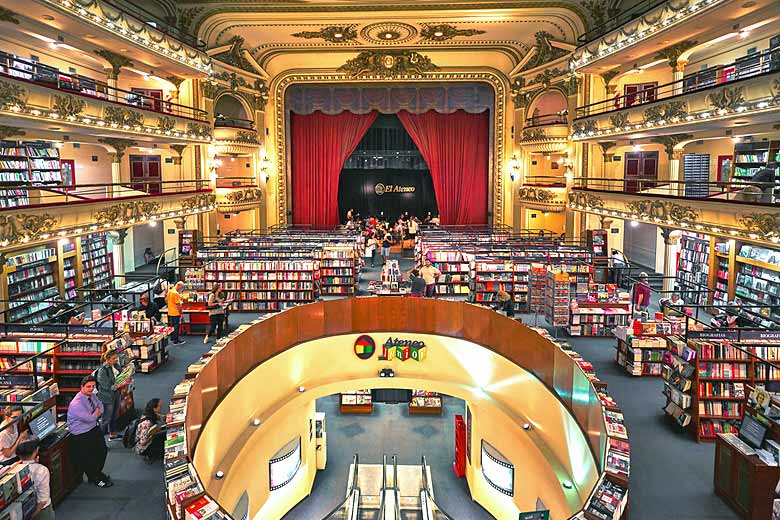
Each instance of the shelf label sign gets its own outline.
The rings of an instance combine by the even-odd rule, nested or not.
[[[549,520],[550,518],[549,514],[549,510],[542,511],[526,512],[519,514],[519,520]]]
[[[405,340],[389,337],[386,342],[382,345],[382,353],[378,360],[387,361],[397,359],[404,361],[411,359],[420,362],[424,360],[427,354],[427,347],[423,341],[415,340]]]

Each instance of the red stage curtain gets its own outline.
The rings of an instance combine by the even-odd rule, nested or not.
[[[487,224],[489,133],[489,111],[473,114],[460,110],[447,114],[431,111],[416,115],[402,110],[397,115],[419,149],[431,172],[441,223],[452,225],[475,224]]]
[[[308,225],[320,229],[336,227],[340,222],[338,211],[338,188],[340,172],[347,158],[351,155],[378,115],[377,111],[366,114],[356,114],[349,112],[343,112],[337,115],[326,115],[319,111],[308,115],[290,114],[291,136],[292,186],[293,224],[298,225]]]

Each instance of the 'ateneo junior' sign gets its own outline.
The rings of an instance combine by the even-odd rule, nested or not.
[[[398,359],[401,361],[412,359],[419,362],[425,359],[427,352],[427,347],[423,341],[413,340],[403,340],[390,337],[382,346],[382,355],[378,358],[381,360],[389,360]]]
[[[377,195],[382,195],[388,193],[412,193],[416,191],[416,186],[386,185],[382,183],[376,183],[374,190]]]

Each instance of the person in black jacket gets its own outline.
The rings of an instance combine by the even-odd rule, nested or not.
[[[161,313],[156,303],[150,300],[149,296],[146,294],[142,294],[140,298],[140,305],[136,310],[144,311],[147,318],[152,320],[158,324],[161,320]]]
[[[500,290],[497,294],[496,300],[496,304],[493,308],[499,312],[503,311],[507,317],[513,318],[515,309],[514,301],[511,295],[504,290]]]

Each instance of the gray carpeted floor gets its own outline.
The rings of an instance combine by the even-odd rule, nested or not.
[[[660,378],[633,378],[614,364],[614,340],[576,338],[570,343],[593,363],[599,376],[609,384],[610,390],[624,410],[632,448],[630,520],[730,520],[739,518],[712,491],[714,447],[710,444],[696,444],[689,434],[682,432],[663,418]],[[451,466],[453,454],[453,415],[463,411],[462,402],[446,397],[443,416],[408,416],[403,405],[378,405],[373,416],[342,416],[338,414],[336,397],[318,400],[317,407],[328,414],[328,468],[317,475],[311,497],[285,516],[285,520],[316,520],[344,497],[349,461],[358,451],[362,462],[379,462],[383,454],[397,454],[401,463],[418,465],[421,454],[425,454],[432,468],[434,490],[441,505],[456,520],[490,519],[489,515],[471,501],[463,479],[455,479]],[[111,489],[100,489],[84,483],[55,510],[59,520],[159,520],[165,519],[161,464],[148,466],[131,452],[115,444],[109,453],[106,470],[117,484]],[[204,349],[201,336],[185,336],[186,345],[171,348],[171,361],[152,375],[137,375],[136,403],[141,408],[153,396],[167,401],[174,385],[180,381],[187,365],[196,360]],[[232,325],[252,319],[250,314],[234,314],[231,318]],[[363,280],[376,279],[379,268],[366,272]],[[402,270],[411,264],[403,261]]]

